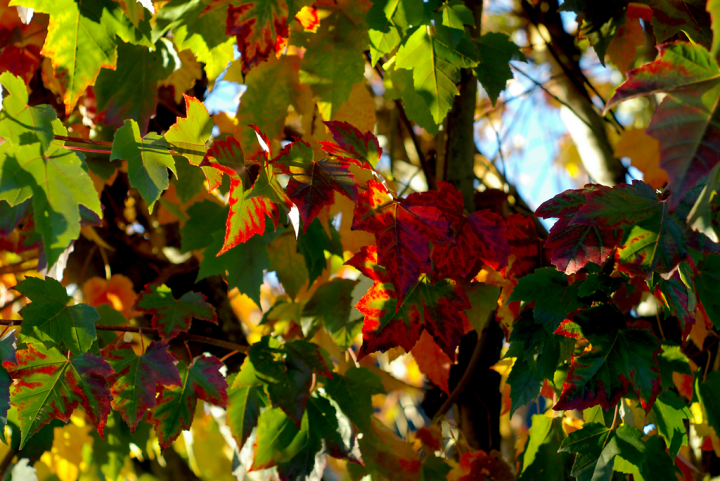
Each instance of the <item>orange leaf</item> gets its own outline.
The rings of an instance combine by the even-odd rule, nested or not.
[[[448,382],[451,365],[455,363],[447,355],[437,344],[431,335],[424,329],[420,338],[411,351],[420,370],[425,375],[444,392],[449,395],[449,389]]]
[[[131,310],[137,299],[137,295],[134,290],[132,281],[128,278],[120,274],[114,274],[109,281],[98,277],[94,277],[86,281],[82,288],[85,300],[91,306],[96,307],[104,304],[108,304],[114,309],[121,312],[127,318],[131,318],[134,314]]]
[[[626,15],[626,20],[624,24],[619,27],[617,32],[607,49],[606,53],[611,62],[616,65],[619,71],[624,74],[633,67],[636,57],[637,48],[645,44],[645,36],[641,25],[639,19]]]
[[[662,188],[668,181],[667,172],[659,167],[660,158],[658,140],[646,134],[643,129],[634,128],[628,129],[623,132],[620,140],[615,147],[615,154],[618,158],[625,157],[629,157],[633,166],[640,170],[644,175],[644,181],[655,188]]]

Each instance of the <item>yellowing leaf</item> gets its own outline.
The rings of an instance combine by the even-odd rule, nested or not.
[[[643,129],[633,128],[624,131],[618,143],[615,147],[615,154],[618,158],[625,157],[630,157],[632,165],[640,170],[644,175],[644,181],[655,188],[662,188],[668,181],[667,172],[659,167],[660,158],[658,141],[654,138],[646,134]]]
[[[364,82],[360,82],[353,85],[349,99],[343,103],[332,120],[348,122],[362,132],[373,132],[377,120],[375,112],[376,106],[375,102]]]
[[[182,64],[181,68],[175,71],[168,77],[158,83],[158,87],[165,86],[174,88],[174,101],[179,104],[183,99],[182,94],[189,90],[195,85],[196,81],[202,79],[202,67],[191,50],[183,50],[178,54]]]

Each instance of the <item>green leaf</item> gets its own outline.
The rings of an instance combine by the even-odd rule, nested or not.
[[[54,138],[54,132],[52,121],[56,119],[56,113],[50,105],[29,106],[27,89],[23,80],[9,72],[4,72],[0,77],[0,82],[7,93],[2,101],[2,109],[0,113],[0,136],[10,142],[13,146],[18,147],[39,142],[42,148],[42,153],[48,150]]]
[[[325,327],[330,334],[334,334],[341,329],[345,327],[349,318],[352,305],[352,291],[359,282],[348,279],[335,278],[330,281],[323,284],[317,289],[311,298],[304,307],[302,315],[321,319]]]
[[[204,186],[205,176],[201,169],[189,163],[184,157],[178,156],[173,156],[177,172],[177,178],[172,180],[175,187],[175,191],[181,204],[185,205],[189,203],[196,195],[205,190]]]
[[[522,469],[519,475],[519,481],[538,480],[543,479],[554,480],[567,479],[570,469],[571,456],[563,452],[558,452],[565,437],[560,418],[551,418],[541,415],[533,415],[529,435],[528,443],[523,454]]]
[[[447,479],[447,476],[452,469],[445,459],[434,455],[426,457],[423,461],[420,473],[420,481],[442,481]]]
[[[278,463],[291,461],[301,450],[312,450],[316,452],[322,447],[319,439],[309,437],[307,411],[302,418],[302,422],[299,428],[279,407],[263,412],[260,416],[257,429],[258,434],[255,443],[255,453],[251,470],[265,469],[274,466]],[[314,441],[310,446],[307,441]]]
[[[419,2],[408,0],[376,0],[368,12],[365,19],[369,27],[368,33],[370,42],[370,50],[373,67],[380,58],[398,46],[407,28],[411,25],[417,25],[422,21],[423,13],[423,5]]]
[[[86,304],[67,306],[71,298],[67,293],[65,288],[56,280],[50,277],[43,279],[29,277],[15,288],[33,302],[22,309],[23,323],[23,337],[25,342],[39,341],[46,343],[53,343],[64,347],[76,356],[88,351],[97,337],[94,323],[100,318],[96,309]]]
[[[720,329],[720,255],[716,254],[710,254],[701,261],[697,267],[697,273],[694,278],[695,288],[699,299],[705,311],[715,327]]]
[[[105,347],[101,351],[102,356],[111,365],[115,373],[106,380],[111,385],[113,409],[119,411],[133,433],[138,424],[144,417],[147,410],[156,407],[157,385],[172,386],[183,386],[183,381],[180,377],[175,358],[167,351],[168,347],[164,342],[152,342],[141,356],[136,355],[132,348],[119,341]]]
[[[269,405],[269,401],[263,389],[263,383],[257,376],[252,363],[248,357],[246,357],[239,373],[228,379],[229,386],[227,404],[227,423],[240,449],[242,448],[254,429],[257,425],[261,409]]]
[[[280,233],[267,248],[267,250],[272,268],[277,274],[279,280],[287,294],[294,299],[308,279],[308,271],[306,267],[305,258],[298,251],[298,244],[292,231],[287,229],[284,233]]]
[[[367,32],[362,23],[351,20],[359,15],[360,6],[354,2],[346,2],[344,9],[333,9],[331,15],[323,19],[320,27],[316,33],[301,32],[293,36],[293,41],[297,41],[307,49],[302,61],[300,76],[301,83],[310,85],[318,105],[319,112],[324,120],[332,120],[344,102],[348,100],[353,84],[363,81],[364,60],[361,52],[365,49],[368,41]]]
[[[608,305],[600,305],[583,311],[574,317],[572,322],[563,325],[561,333],[569,337],[578,339],[578,331],[591,344],[591,348],[574,357],[560,396],[554,410],[583,409],[599,404],[606,410],[610,410],[632,388],[643,407],[648,413],[661,389],[657,356],[661,351],[660,341],[648,330],[626,328],[622,314],[615,308]]]
[[[152,314],[151,320],[153,328],[158,329],[158,333],[164,341],[170,340],[182,332],[188,332],[193,318],[208,321],[217,324],[217,316],[214,308],[206,300],[205,295],[193,291],[183,294],[179,299],[175,299],[171,289],[164,285],[147,285],[145,290],[138,297],[136,308],[146,314]]]
[[[440,10],[442,17],[442,25],[455,29],[464,30],[466,24],[474,28],[475,22],[473,13],[465,4],[462,0],[451,0],[448,2],[444,3]]]
[[[415,89],[429,108],[435,123],[440,124],[444,119],[451,107],[453,99],[459,92],[455,84],[459,81],[460,73],[459,68],[447,59],[449,53],[442,42],[439,42],[437,37],[428,33],[427,27],[421,26],[414,31],[403,43],[398,50],[396,61],[397,67],[412,70]]]
[[[537,269],[534,273],[521,278],[507,302],[520,301],[528,302],[535,301],[533,312],[536,321],[543,325],[548,333],[553,333],[564,319],[571,313],[585,306],[578,296],[579,283],[569,284],[565,274],[552,267]]]
[[[206,0],[186,0],[172,2],[176,10],[163,7],[157,14],[158,24],[166,24],[167,20],[172,20],[168,27],[172,29],[173,38],[179,52],[189,48],[199,61],[205,64],[205,71],[209,80],[213,82],[233,59],[233,47],[236,38],[227,36],[224,28],[227,18],[227,5],[221,2],[210,6]],[[178,11],[182,14],[177,19],[171,19]]]
[[[216,232],[212,235],[213,243],[205,250],[196,281],[215,275],[223,275],[227,280],[229,289],[237,288],[242,293],[250,297],[257,306],[261,306],[260,297],[260,289],[264,279],[264,271],[271,268],[271,266],[266,247],[275,237],[272,225],[267,225],[265,235],[252,237],[244,243],[238,245],[221,255],[217,255],[222,248],[224,241],[224,229]],[[239,269],[233,266],[243,266]],[[207,231],[204,233],[208,238]]]
[[[701,382],[697,377],[695,383],[695,391],[704,409],[709,424],[716,432],[720,432],[720,413],[717,408],[720,398],[720,372],[714,371],[707,374],[706,379]]]
[[[166,39],[159,39],[154,51],[144,47],[122,42],[118,47],[117,69],[101,71],[94,86],[98,110],[105,111],[106,124],[121,128],[126,118],[138,121],[141,133],[146,133],[149,121],[156,113],[158,98],[157,83],[179,68],[179,59],[171,42]]]
[[[181,251],[186,252],[194,250],[200,250],[209,246],[213,243],[214,239],[213,234],[222,229],[224,235],[225,224],[228,214],[228,208],[222,206],[215,202],[204,200],[190,206],[187,210],[189,218],[181,230]]]
[[[307,228],[305,233],[297,239],[299,253],[303,255],[308,273],[309,284],[311,285],[322,273],[327,267],[327,259],[325,255],[325,251],[342,257],[343,250],[339,235],[332,225],[330,225],[330,236],[317,218]]]
[[[126,120],[123,127],[117,130],[115,134],[110,160],[128,160],[128,176],[131,186],[137,188],[151,211],[155,203],[160,197],[163,191],[169,187],[168,168],[176,175],[175,164],[172,156],[168,150],[168,144],[160,135],[151,132],[144,137],[141,137],[138,125],[134,120]]]
[[[101,434],[110,411],[110,401],[112,397],[105,380],[113,374],[113,369],[101,358],[86,352],[71,360],[56,348],[46,348],[41,345],[30,344],[27,349],[18,351],[17,355],[18,361],[17,365],[10,368],[11,375],[17,382],[13,385],[11,401],[18,409],[22,438],[20,449],[26,444],[30,436],[34,434],[44,425],[56,418],[66,423],[77,406],[81,405],[88,416]]]
[[[435,123],[430,110],[423,97],[415,90],[413,76],[413,72],[410,70],[394,68],[386,71],[386,81],[390,80],[395,91],[387,92],[388,97],[395,98],[401,98],[408,118],[413,121],[432,135],[438,134],[438,124]]]
[[[186,118],[178,117],[176,121],[164,135],[165,139],[176,152],[186,158],[191,165],[196,166],[200,165],[208,150],[206,144],[209,140],[212,132],[213,123],[203,102],[194,97],[183,94],[185,104]],[[210,192],[221,183],[222,174],[217,170],[209,167],[202,167],[208,182]],[[178,195],[183,202],[187,202],[188,198],[184,201],[178,189]],[[178,178],[182,179],[182,174],[178,167]]]
[[[55,76],[64,88],[65,115],[71,115],[78,100],[85,90],[95,82],[101,68],[115,69],[117,57],[114,25],[110,13],[120,9],[118,4],[110,0],[77,0],[61,3],[51,0],[14,0],[12,4],[32,8],[38,13],[46,13],[50,15],[50,22],[42,53],[51,59],[55,70]]]
[[[583,1],[571,0],[563,4],[562,9],[573,11],[582,16],[581,31],[582,36],[586,37],[594,48],[602,65],[605,66],[605,57],[608,46],[618,32],[619,28],[625,23],[626,2],[621,0],[599,1]]]
[[[607,449],[615,453],[616,457],[614,467],[615,471],[630,474],[640,481],[676,481],[676,468],[672,458],[666,453],[664,444],[658,436],[652,436],[646,442],[641,441],[642,432],[635,428],[624,425],[616,429],[616,435],[608,444]]]
[[[507,380],[510,386],[510,395],[511,401],[510,416],[519,408],[538,398],[543,384],[543,380],[536,371],[532,370],[526,361],[522,360],[518,360],[514,364]]]
[[[379,377],[365,368],[352,367],[342,375],[334,373],[332,379],[324,380],[325,388],[329,396],[337,403],[353,424],[363,431],[370,429],[370,425],[374,410],[371,397],[374,394],[384,394],[385,390]]]
[[[681,447],[688,445],[688,435],[684,420],[691,419],[692,415],[687,405],[672,391],[664,391],[658,397],[653,407],[652,411],[655,416],[655,423],[658,429],[658,434],[664,438],[671,456],[674,459]]]
[[[224,407],[227,400],[227,383],[220,371],[224,364],[213,356],[195,358],[189,367],[182,366],[180,373],[182,384],[178,387],[168,387],[161,390],[157,400],[157,404],[148,417],[148,422],[154,425],[159,438],[161,449],[167,449],[183,430],[189,430],[192,424],[198,399],[201,399],[217,406]]]
[[[508,62],[512,60],[526,61],[525,57],[514,42],[506,34],[493,32],[485,34],[474,40],[476,46],[479,53],[479,63],[473,70],[478,80],[486,91],[494,107],[501,92],[505,89],[507,81],[514,78]]]
[[[658,360],[661,376],[662,388],[667,389],[675,386],[672,376],[673,372],[677,372],[683,374],[692,375],[688,358],[682,351],[680,346],[672,341],[663,340],[661,344],[662,351],[658,356]]]
[[[587,422],[582,428],[569,434],[563,441],[559,452],[576,453],[571,475],[576,477],[578,481],[610,481],[612,476],[615,453],[611,448],[605,448],[609,440],[614,436],[614,432],[611,428],[599,423]]]

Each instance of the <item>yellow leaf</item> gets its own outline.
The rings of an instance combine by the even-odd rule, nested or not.
[[[342,121],[350,123],[362,132],[373,132],[376,121],[376,104],[367,87],[364,82],[353,84],[349,99],[341,105],[341,106],[332,120]]]
[[[560,152],[558,156],[555,160],[556,165],[563,167],[572,178],[577,177],[585,172],[582,161],[576,146],[569,135],[567,135],[562,139],[559,150]]]
[[[179,52],[179,57],[182,63],[182,67],[174,72],[169,77],[157,83],[159,87],[166,86],[174,87],[174,101],[179,104],[183,99],[182,94],[189,90],[195,85],[196,81],[202,79],[202,66],[197,61],[190,49]]]
[[[351,230],[353,213],[355,206],[354,202],[337,192],[334,192],[334,203],[330,206],[329,217],[334,217],[339,214],[341,215],[339,233],[342,246],[344,251],[348,251],[354,254],[360,251],[361,247],[375,244],[375,239],[373,234],[363,231],[357,230],[355,231]]]
[[[58,478],[62,481],[76,481],[81,472],[87,468],[82,456],[82,448],[84,444],[93,444],[93,438],[89,435],[91,427],[85,423],[83,418],[77,415],[72,415],[70,423],[63,427],[54,428],[54,438],[51,450],[46,452],[42,455],[41,459]]]
[[[620,140],[615,147],[615,155],[619,158],[628,156],[631,160],[631,164],[644,174],[644,181],[655,188],[661,188],[667,183],[668,179],[667,173],[659,165],[660,158],[659,151],[659,144],[657,140],[646,134],[643,129],[633,128],[624,131]]]

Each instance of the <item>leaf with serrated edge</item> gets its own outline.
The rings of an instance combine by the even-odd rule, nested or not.
[[[191,291],[176,299],[169,288],[164,285],[148,285],[145,290],[139,295],[136,308],[145,313],[152,315],[152,325],[158,332],[164,341],[176,337],[179,333],[188,331],[193,318],[204,320],[217,324],[217,316],[214,309],[206,300],[206,295]]]

